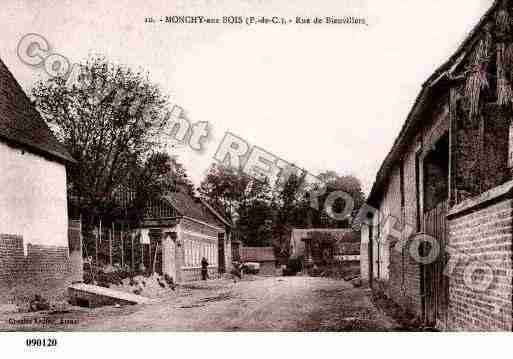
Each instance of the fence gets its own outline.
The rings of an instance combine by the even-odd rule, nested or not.
[[[149,243],[141,243],[141,233],[131,228],[128,224],[112,222],[110,223],[98,222],[83,229],[84,247],[83,254],[87,261],[97,267],[111,266],[119,269],[135,271],[144,271],[149,269],[155,271],[161,270],[161,247],[160,243],[161,234],[150,230],[149,237]]]

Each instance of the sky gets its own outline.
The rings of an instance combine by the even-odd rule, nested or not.
[[[148,71],[151,79],[171,98],[171,102],[184,108],[191,122],[208,121],[213,135],[202,154],[184,146],[173,149],[197,186],[212,163],[214,154],[226,130],[288,162],[293,163],[315,175],[330,169],[344,175],[353,174],[361,180],[366,192],[370,190],[376,174],[406,118],[423,83],[456,49],[468,33],[492,4],[493,0],[321,0],[317,1],[297,0],[282,1],[270,0],[105,1],[95,0],[2,0],[0,56],[27,92],[37,80],[47,76],[42,69],[26,65],[17,57],[16,49],[21,38],[30,32],[42,35],[49,42],[51,52],[63,55],[72,63],[81,62],[91,55],[103,54],[111,61]],[[144,23],[146,17],[160,18],[173,15],[231,16],[338,17],[352,16],[366,19],[368,25],[229,25]]]

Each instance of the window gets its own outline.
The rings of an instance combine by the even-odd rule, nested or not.
[[[185,265],[186,267],[190,267],[191,265],[191,257],[190,242],[188,241],[186,241],[184,245],[185,245]]]

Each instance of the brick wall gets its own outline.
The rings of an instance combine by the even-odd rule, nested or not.
[[[0,234],[0,282],[3,287],[9,287],[13,285],[23,270],[23,264],[25,259],[23,247],[23,238],[20,236]]]
[[[34,245],[28,244],[24,270],[22,274],[18,279],[18,283],[23,286],[28,295],[40,293],[45,297],[53,299],[64,299],[66,293],[66,289],[71,283],[72,272],[68,247]]]
[[[75,281],[82,281],[82,260],[81,253],[77,253],[77,245],[80,249],[80,231],[76,232],[71,225],[70,230],[70,245],[73,249],[70,256],[70,248],[66,247],[37,245],[27,244],[25,255],[23,238],[20,236],[0,234],[0,303],[23,301],[31,298],[36,294],[40,294],[44,297],[51,300],[65,300],[67,286]]]
[[[451,257],[451,264],[449,272],[449,295],[448,328],[452,330],[461,330],[512,331],[512,325],[512,218],[512,200],[508,198],[503,198],[450,216],[449,223],[449,246],[452,252]],[[465,269],[469,269],[471,263],[479,263],[480,268],[490,268],[493,272],[492,281],[489,288],[472,288],[465,281]],[[479,280],[480,271],[475,271],[476,284],[485,283]]]

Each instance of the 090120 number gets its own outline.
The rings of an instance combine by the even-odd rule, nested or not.
[[[57,345],[57,339],[53,338],[27,338],[25,342],[26,346],[31,347],[56,347]]]

